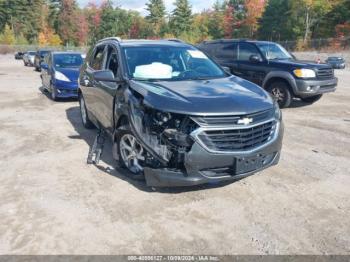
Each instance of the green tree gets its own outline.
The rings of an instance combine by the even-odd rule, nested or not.
[[[220,39],[224,37],[224,16],[226,5],[223,1],[223,3],[217,0],[214,4],[213,6],[213,10],[209,12],[208,31],[210,37],[214,39]]]
[[[175,4],[175,8],[172,13],[170,20],[170,25],[171,33],[172,33],[178,37],[178,36],[187,32],[191,29],[192,17],[192,12],[191,7],[188,1],[189,0],[176,0]]]
[[[293,23],[291,17],[292,8],[291,5],[291,0],[269,0],[264,12],[260,20],[260,27],[258,31],[258,35],[260,39],[267,40],[291,40],[295,38],[295,34],[293,30]]]
[[[4,33],[1,35],[0,40],[1,44],[7,45],[11,45],[15,44],[15,38],[13,30],[11,29],[9,25],[6,25],[5,28]]]
[[[335,27],[338,25],[348,23],[350,22],[350,1],[348,0],[343,0],[334,5],[334,6],[331,11],[326,14],[324,18],[317,23],[315,27],[313,37],[318,38],[325,38],[334,37],[335,35]]]
[[[304,44],[310,38],[312,33],[312,28],[332,9],[332,5],[336,2],[333,0],[293,0],[292,3],[292,16],[303,20],[302,21],[303,26],[301,30],[303,36]]]
[[[153,26],[154,30],[153,29],[154,35],[159,36],[162,28],[165,24],[165,14],[166,16],[165,6],[163,0],[149,0],[149,1],[146,5],[146,10],[150,13],[146,16],[146,20]]]

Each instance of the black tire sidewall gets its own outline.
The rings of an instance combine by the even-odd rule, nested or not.
[[[57,101],[56,89],[55,88],[51,83],[50,85],[50,90],[51,98],[53,101]]]
[[[274,88],[278,88],[280,91],[284,93],[284,98],[282,101],[278,101],[279,106],[280,108],[284,108],[289,107],[292,101],[292,96],[291,91],[290,91],[288,86],[285,82],[281,81],[275,81],[277,82],[273,82],[267,89],[273,99],[275,99],[271,92]]]
[[[81,121],[83,125],[86,129],[94,129],[94,127],[95,127],[93,123],[89,118],[88,112],[86,106],[85,100],[83,96],[81,95],[79,95],[79,108],[81,117]],[[86,115],[86,121],[84,124],[83,118],[81,112],[81,107],[82,105],[81,100],[84,100],[84,104]]]

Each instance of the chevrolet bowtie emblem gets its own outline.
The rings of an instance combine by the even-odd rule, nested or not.
[[[237,124],[247,125],[253,122],[253,119],[251,118],[241,118],[243,119],[239,119],[237,122]]]

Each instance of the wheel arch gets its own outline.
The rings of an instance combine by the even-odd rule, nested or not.
[[[273,83],[277,81],[281,81],[287,84],[288,87],[292,95],[295,96],[296,92],[296,83],[294,78],[290,73],[286,72],[272,72],[268,74],[265,79],[262,86],[265,90],[266,89]]]

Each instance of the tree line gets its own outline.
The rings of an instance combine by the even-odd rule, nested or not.
[[[278,41],[287,40],[295,40],[305,45],[309,39],[316,38],[345,37],[350,36],[350,0],[219,0],[199,13],[193,13],[191,3],[187,0],[174,0],[174,9],[168,13],[162,0],[148,0],[145,6],[146,17],[134,10],[128,10],[110,0],[106,0],[99,5],[92,1],[82,9],[75,0],[0,0],[0,44],[14,44],[23,45],[27,44],[50,45],[55,46],[59,45],[82,46],[93,44],[99,39],[110,36],[119,36],[123,38],[149,39],[168,38],[179,38],[191,43],[197,43],[204,40],[226,38],[246,38]]]

